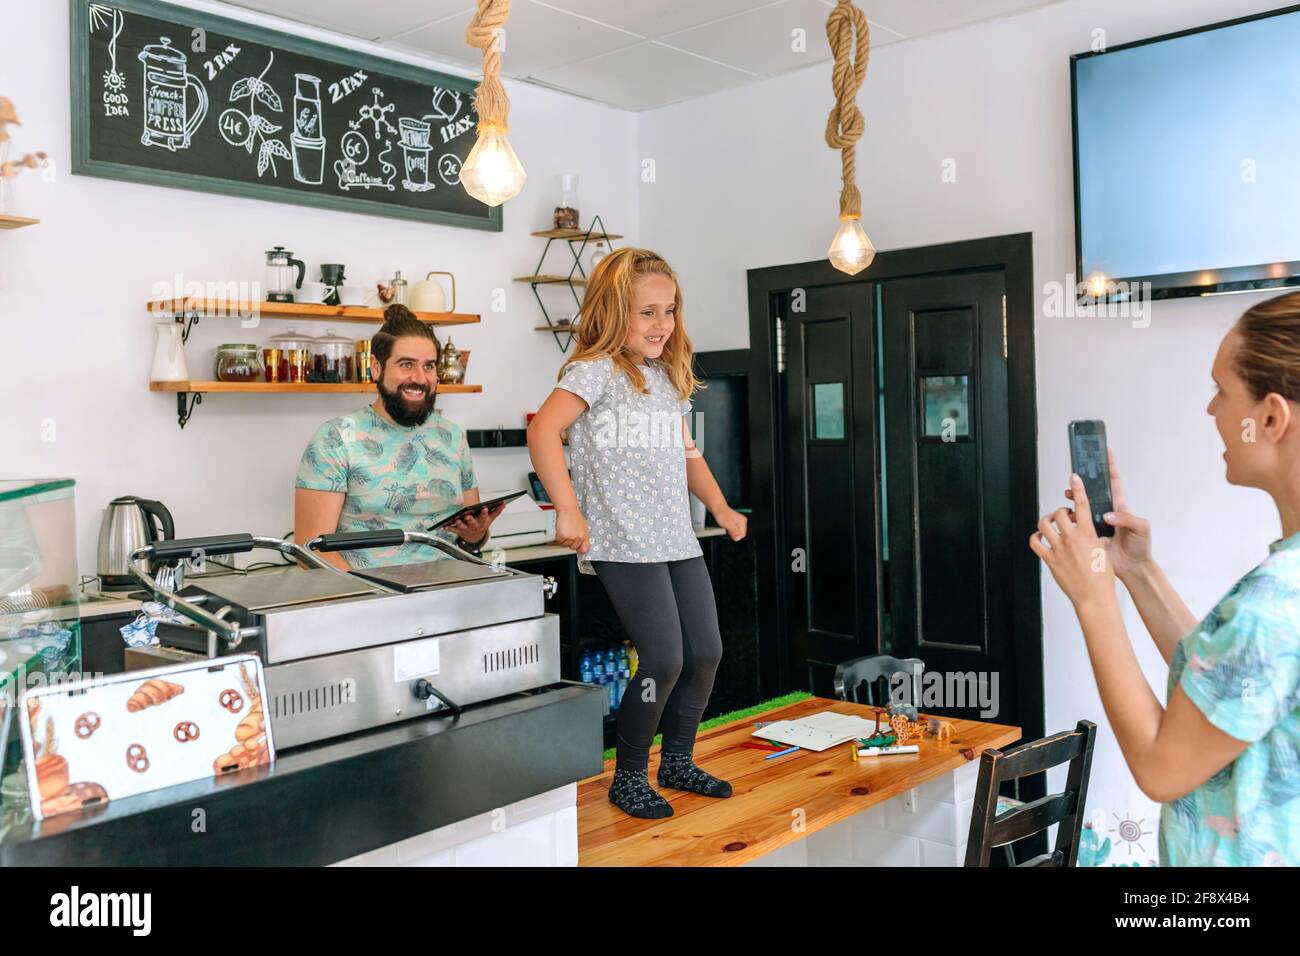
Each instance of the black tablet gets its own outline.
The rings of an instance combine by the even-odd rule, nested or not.
[[[479,502],[475,504],[467,505],[430,526],[427,530],[432,531],[445,527],[463,517],[473,515],[484,508],[490,508],[508,502],[527,493],[523,489],[509,494]]]

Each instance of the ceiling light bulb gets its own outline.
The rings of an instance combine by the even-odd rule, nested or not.
[[[460,180],[468,194],[489,206],[497,206],[519,194],[522,189],[527,175],[510,144],[504,127],[489,124],[481,127],[475,144],[462,166]]]
[[[834,267],[850,275],[854,275],[866,268],[874,259],[876,250],[860,224],[858,217],[842,217],[840,226],[828,251],[828,257]]]

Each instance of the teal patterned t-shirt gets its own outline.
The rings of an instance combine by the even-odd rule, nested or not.
[[[1161,807],[1160,856],[1162,866],[1300,866],[1300,699],[1300,533],[1270,545],[1270,556],[1242,579],[1177,647],[1170,663],[1168,695],[1181,685],[1187,696],[1215,727],[1251,745],[1235,760],[1192,792]]]
[[[465,492],[477,486],[471,456],[463,429],[434,412],[422,426],[402,427],[387,421],[368,406],[358,411],[323,423],[302,453],[296,487],[346,493],[336,532],[342,533],[394,527],[409,531],[424,531],[435,521],[462,507]],[[353,568],[424,562],[446,557],[439,550],[421,545],[402,546],[340,552]],[[454,542],[455,535],[438,531],[439,535]]]

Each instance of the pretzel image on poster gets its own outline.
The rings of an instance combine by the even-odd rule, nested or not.
[[[101,719],[97,713],[91,711],[83,714],[77,718],[74,724],[74,729],[76,736],[80,739],[88,739],[101,726]]]
[[[241,663],[240,668],[241,680],[251,702],[248,712],[235,729],[236,745],[213,762],[214,771],[219,775],[252,767],[269,762],[269,750],[262,706],[262,700],[255,683]]]
[[[233,713],[237,713],[243,708],[243,697],[236,689],[225,689],[220,694],[219,701],[222,707]]]
[[[184,721],[177,723],[173,731],[173,736],[178,742],[185,743],[199,738],[200,734],[200,729],[197,723],[190,721]]]
[[[126,754],[127,763],[130,769],[138,773],[145,773],[149,768],[150,762],[144,747],[138,743],[130,745],[127,749]]]

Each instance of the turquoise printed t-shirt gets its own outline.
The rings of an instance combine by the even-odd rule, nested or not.
[[[1251,744],[1238,758],[1189,794],[1162,806],[1159,838],[1161,866],[1300,866],[1300,533],[1270,545],[1270,557],[1240,580],[1197,627],[1181,640],[1171,660],[1168,696],[1179,686],[1213,725],[1235,738]]]
[[[465,492],[477,486],[472,461],[464,430],[434,411],[422,426],[402,427],[387,421],[368,406],[354,413],[327,421],[316,432],[303,453],[295,486],[301,488],[345,493],[344,503],[336,531],[340,533],[389,528],[423,532],[435,521],[461,508]],[[339,552],[353,568],[424,562],[447,557],[428,545],[410,545]],[[455,534],[436,532],[454,543]]]

